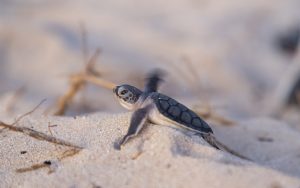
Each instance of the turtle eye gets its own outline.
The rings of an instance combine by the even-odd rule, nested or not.
[[[124,91],[121,91],[122,96],[123,95],[127,93],[129,91],[125,90],[122,90]]]

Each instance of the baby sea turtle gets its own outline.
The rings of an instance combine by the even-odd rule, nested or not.
[[[135,87],[127,84],[116,86],[113,91],[120,104],[127,109],[134,111],[131,119],[129,128],[127,133],[116,146],[117,149],[121,149],[121,146],[125,144],[129,139],[137,135],[141,130],[147,121],[155,124],[166,125],[172,124],[192,131],[198,134],[207,142],[216,149],[222,149],[241,158],[247,159],[246,158],[236,153],[218,141],[216,139],[210,126],[194,112],[182,104],[171,98],[163,94],[157,92],[158,87],[162,80],[163,72],[160,70],[154,70],[147,78],[144,91],[142,91]]]

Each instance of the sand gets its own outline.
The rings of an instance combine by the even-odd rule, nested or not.
[[[236,187],[289,188],[300,188],[300,126],[299,109],[291,109],[283,111],[288,90],[298,73],[300,54],[294,56],[285,54],[276,47],[275,42],[279,34],[291,27],[299,24],[299,0],[273,1],[249,0],[210,1],[176,0],[163,1],[157,0],[148,1],[128,0],[122,2],[82,0],[60,2],[51,0],[40,1],[30,0],[24,2],[12,1],[0,1],[0,121],[8,124],[14,122],[15,118],[31,110],[44,98],[48,100],[33,113],[19,121],[15,126],[26,127],[72,143],[84,148],[80,150],[39,140],[23,134],[0,128],[0,187],[100,187],[104,188],[135,187],[201,187],[232,188]],[[142,88],[144,78],[148,72],[157,67],[166,70],[167,75],[160,91],[196,110],[212,109],[211,113],[234,122],[231,126],[210,118],[206,119],[220,141],[237,152],[251,159],[251,161],[242,160],[225,152],[215,150],[193,133],[169,126],[148,124],[141,134],[131,141],[120,151],[114,149],[114,144],[125,134],[132,114],[121,108],[110,90],[90,84],[77,94],[63,116],[52,116],[58,98],[63,95],[69,86],[69,76],[83,69],[85,61],[82,52],[82,29],[83,25],[85,29],[89,57],[99,46],[102,50],[95,66],[102,78],[117,84],[127,83]]]
[[[149,124],[140,136],[130,142],[120,151],[114,149],[113,145],[126,131],[131,113],[113,114],[97,113],[83,116],[71,117],[50,117],[33,115],[22,120],[21,125],[49,134],[48,123],[58,126],[50,128],[55,137],[62,138],[85,148],[77,154],[59,161],[59,156],[68,148],[37,140],[21,134],[8,131],[1,132],[1,163],[0,180],[1,187],[132,187],[260,187],[299,187],[300,183],[299,177],[300,173],[298,166],[299,162],[299,142],[289,146],[290,139],[295,140],[300,139],[300,134],[284,127],[283,123],[267,119],[243,122],[238,126],[230,130],[217,132],[219,138],[240,153],[252,159],[253,162],[243,160],[221,151],[216,150],[209,146],[199,137],[187,132],[169,127]],[[29,167],[35,164],[42,163],[49,159],[52,164],[48,167],[21,173],[16,173],[17,169]],[[261,142],[257,140],[260,135],[275,140],[268,142]],[[20,151],[28,151],[22,155]]]

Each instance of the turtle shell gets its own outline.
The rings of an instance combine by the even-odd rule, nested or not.
[[[155,95],[153,95],[153,99],[155,102],[157,108],[162,115],[187,127],[201,132],[208,133],[212,133],[212,130],[208,124],[203,120],[195,113],[191,110],[182,104],[171,98],[165,95],[158,93]]]

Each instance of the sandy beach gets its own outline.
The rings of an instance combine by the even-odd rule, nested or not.
[[[278,47],[278,37],[293,27],[299,27],[299,2],[295,0],[266,2],[245,0],[217,1],[142,1],[128,0],[121,2],[93,1],[46,1],[40,2],[31,0],[26,2],[0,1],[0,173],[0,187],[68,187],[72,188],[83,187],[103,188],[132,187],[162,188],[169,187],[256,188],[300,188],[300,128],[299,103],[290,107],[287,101],[289,93],[300,73],[300,51],[287,52]],[[112,93],[112,86],[127,83],[142,89],[145,77],[153,68],[159,68],[167,72],[159,91],[185,104],[209,123],[219,141],[250,160],[241,159],[224,151],[216,150],[193,132],[170,125],[166,126],[148,123],[139,135],[130,141],[119,151],[113,147],[127,132],[132,113],[121,107]],[[38,108],[34,109],[43,99],[47,99]],[[16,119],[29,112],[20,119]]]
[[[37,116],[30,116],[22,121],[22,126],[30,127],[36,130],[50,134],[47,126],[48,122],[56,127],[51,128],[52,134],[59,138],[62,138],[85,148],[78,153],[59,161],[60,156],[70,148],[48,143],[44,141],[38,141],[22,134],[10,132],[1,133],[1,185],[5,187],[98,187],[183,187],[197,187],[201,186],[218,187],[242,187],[246,186],[265,187],[299,187],[299,156],[290,154],[299,152],[299,144],[287,147],[291,139],[298,139],[300,135],[288,129],[283,130],[284,124],[267,119],[244,122],[232,131],[220,131],[218,137],[237,151],[256,161],[252,162],[242,160],[227,153],[215,150],[197,136],[168,127],[150,124],[137,139],[133,140],[119,152],[113,148],[114,142],[126,132],[131,113],[110,115],[112,114],[95,113],[90,115],[68,118]],[[51,165],[37,170],[31,170],[24,172],[16,172],[16,170],[27,168],[45,161],[51,161]],[[266,135],[270,138],[275,138],[272,143],[262,143],[256,140],[259,135]],[[269,131],[268,126],[272,126],[273,131]],[[266,127],[261,127],[262,122]],[[233,140],[234,135],[239,135]],[[26,151],[25,155],[20,153]]]

